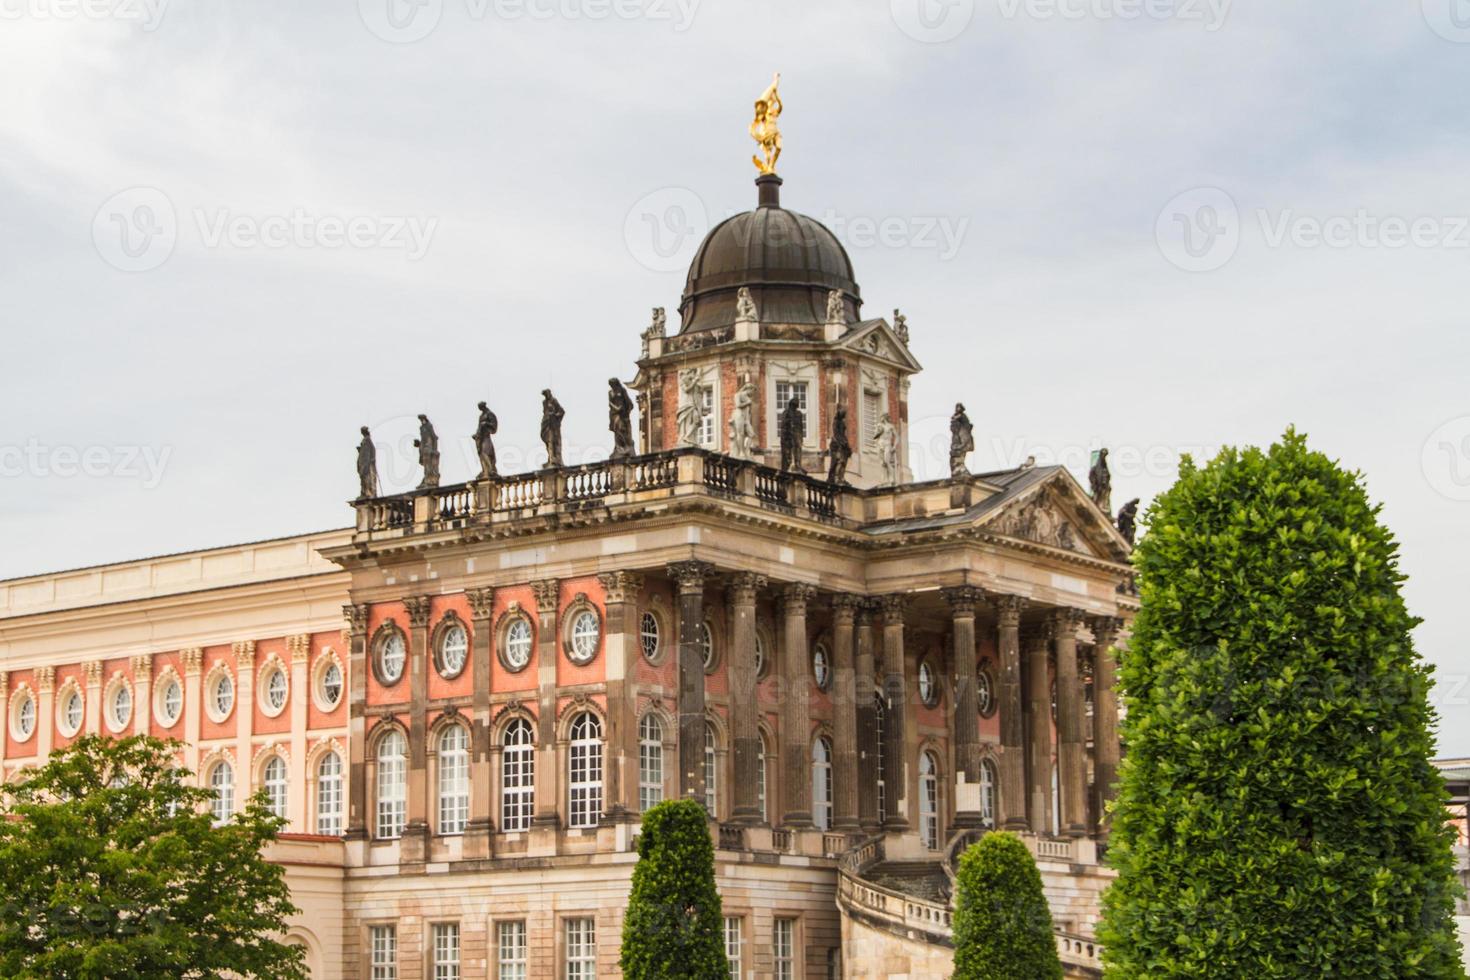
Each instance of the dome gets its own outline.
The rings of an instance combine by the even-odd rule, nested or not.
[[[737,295],[741,287],[749,287],[763,324],[819,325],[825,323],[828,293],[835,289],[844,292],[849,323],[857,320],[862,301],[849,256],[834,234],[817,220],[779,207],[779,178],[768,176],[756,180],[760,190],[760,207],[725,220],[710,231],[693,257],[680,307],[683,333],[723,328],[735,324]]]

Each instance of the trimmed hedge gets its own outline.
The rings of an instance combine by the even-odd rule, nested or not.
[[[1043,894],[1041,878],[1031,854],[1018,836],[998,831],[987,834],[963,853],[957,875],[957,896],[953,927],[955,946],[955,970],[951,980],[1051,980],[1064,976],[1057,952],[1050,911]]]
[[[631,897],[623,927],[620,963],[624,980],[673,980],[678,977],[699,980],[729,980],[729,964],[724,950],[722,905],[715,883],[714,854],[706,811],[699,801],[687,799],[661,802],[644,813],[638,846],[639,860],[633,871]]]

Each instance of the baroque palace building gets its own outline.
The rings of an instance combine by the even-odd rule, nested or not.
[[[905,468],[910,379],[919,371],[903,320],[867,319],[849,256],[826,227],[779,206],[780,178],[759,178],[759,206],[711,230],[690,269],[676,334],[657,310],[630,384],[640,409],[636,444],[606,462],[503,475],[439,487],[434,437],[427,439],[425,485],[411,492],[358,498],[350,529],[0,582],[0,680],[7,710],[0,746],[6,780],[87,732],[173,737],[223,820],[260,788],[290,825],[270,856],[285,865],[300,914],[289,937],[306,947],[315,978],[570,978],[615,976],[640,811],[663,798],[695,796],[710,810],[733,977],[777,979],[948,975],[952,866],[957,850],[992,826],[1022,831],[1040,863],[1069,974],[1099,975],[1092,930],[1103,885],[1104,808],[1119,759],[1114,648],[1134,611],[1127,537],[1063,467],[968,474],[962,446],[951,478],[915,483]],[[628,441],[626,394],[612,385],[614,442]],[[559,408],[548,394],[547,450],[559,455]],[[830,454],[851,446],[844,483],[829,482]],[[361,475],[373,490],[371,443]]]

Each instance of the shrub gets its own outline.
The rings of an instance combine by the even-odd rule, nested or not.
[[[957,899],[954,919],[955,971],[951,980],[1049,980],[1062,977],[1050,911],[1042,891],[1042,882],[1032,856],[1020,838],[1010,833],[989,833],[963,853],[957,876]]]
[[[701,802],[690,799],[662,801],[644,813],[638,847],[639,859],[633,873],[631,895],[622,933],[621,964],[624,980],[659,980],[679,978],[698,980],[728,980],[729,966],[724,950],[722,905],[715,883],[714,855],[707,814]]]

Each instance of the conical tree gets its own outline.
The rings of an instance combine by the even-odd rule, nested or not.
[[[1442,780],[1431,765],[1430,671],[1414,652],[1409,634],[1416,623],[1401,598],[1396,544],[1360,482],[1291,431],[1268,451],[1228,449],[1201,470],[1186,458],[1177,484],[1153,504],[1136,555],[1143,604],[1119,676],[1128,707],[1122,733],[1127,746],[1108,857],[1120,875],[1105,897],[1102,939],[1109,978],[1463,978],[1453,923],[1453,867]]]
[[[954,920],[955,970],[951,980],[1050,980],[1064,976],[1057,952],[1050,911],[1043,894],[1041,878],[1031,854],[1019,837],[1008,832],[989,833],[963,853],[957,875],[957,893]]]
[[[687,799],[661,802],[644,813],[638,847],[639,859],[633,873],[631,894],[622,932],[621,965],[624,980],[672,980],[689,977],[695,980],[728,980],[729,967],[723,944],[722,904],[715,883],[714,854],[706,811],[699,801]]]

